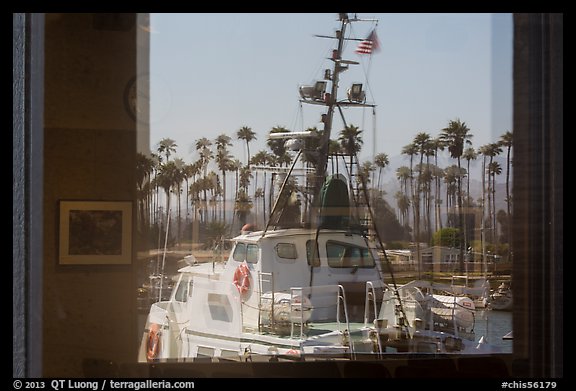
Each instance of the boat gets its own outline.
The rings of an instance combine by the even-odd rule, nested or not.
[[[464,296],[471,298],[475,304],[475,308],[481,309],[486,308],[489,299],[490,285],[488,279],[485,277],[479,277],[471,276],[467,275],[453,275],[451,279],[451,283],[448,289],[452,294]]]
[[[290,169],[278,170],[281,183],[268,220],[263,230],[245,230],[231,240],[233,247],[226,262],[191,263],[179,269],[179,276],[169,299],[156,302],[149,309],[137,360],[146,362],[189,359],[193,361],[249,360],[353,359],[367,355],[382,357],[388,354],[421,353],[484,353],[488,350],[474,341],[474,304],[469,298],[441,295],[423,281],[400,286],[384,283],[381,253],[386,258],[382,242],[374,225],[365,179],[358,172],[358,162],[355,154],[329,154],[329,145],[335,111],[339,111],[344,122],[342,107],[351,108],[372,107],[360,83],[354,84],[342,100],[338,94],[340,73],[359,62],[343,59],[347,27],[361,20],[341,13],[338,19],[340,26],[333,38],[337,44],[329,59],[333,69],[326,69],[322,80],[299,89],[302,103],[326,107],[321,118],[325,128],[320,131],[289,132],[270,134],[270,139],[283,140],[296,156]],[[295,170],[300,159],[305,156],[308,163],[313,162],[312,172]],[[329,172],[328,166],[340,167],[346,167],[339,172]],[[327,164],[331,158],[337,164]]]
[[[511,311],[513,306],[513,302],[512,289],[510,283],[502,282],[495,291],[490,294],[488,303],[488,307],[493,310],[507,311]]]

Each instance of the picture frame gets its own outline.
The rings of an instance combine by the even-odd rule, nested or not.
[[[78,201],[60,200],[59,205],[59,265],[103,265],[107,264],[122,265],[131,264],[132,258],[132,201]]]

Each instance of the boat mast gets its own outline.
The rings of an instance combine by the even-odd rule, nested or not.
[[[325,97],[325,102],[328,107],[328,111],[323,117],[324,129],[319,143],[318,154],[318,158],[319,165],[317,168],[317,175],[315,183],[314,200],[317,201],[326,174],[328,162],[328,156],[332,126],[334,111],[336,105],[339,80],[339,74],[349,68],[341,61],[344,39],[347,24],[350,22],[346,13],[340,13],[339,18],[341,22],[340,30],[336,30],[336,37],[338,41],[337,49],[333,50],[332,56],[331,60],[335,63],[332,72],[329,76],[332,82],[331,92],[330,95]]]

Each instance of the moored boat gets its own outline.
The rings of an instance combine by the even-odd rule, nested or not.
[[[488,305],[490,309],[495,310],[507,311],[511,311],[513,306],[513,301],[512,290],[511,285],[503,282],[499,286],[489,297]]]

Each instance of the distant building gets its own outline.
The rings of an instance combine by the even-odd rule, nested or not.
[[[393,249],[391,250],[386,250],[386,254],[389,261],[393,264],[406,265],[410,265],[414,264],[414,257],[412,251],[407,249]]]
[[[432,271],[436,272],[447,271],[453,271],[459,266],[459,260],[460,250],[456,248],[440,246],[434,246],[419,250],[424,271]]]

